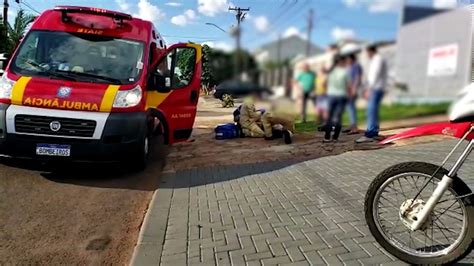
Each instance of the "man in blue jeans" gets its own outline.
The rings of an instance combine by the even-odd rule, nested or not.
[[[358,134],[359,132],[357,125],[357,110],[356,105],[357,99],[360,93],[360,87],[361,89],[363,71],[361,65],[357,61],[356,54],[350,54],[348,57],[348,69],[350,77],[351,82],[350,93],[348,98],[347,109],[349,114],[350,128],[343,132],[350,134]]]
[[[370,60],[370,62],[367,77],[367,89],[364,96],[368,99],[366,114],[367,118],[367,128],[364,136],[356,140],[356,143],[365,143],[374,141],[374,138],[378,137],[379,131],[379,115],[380,105],[386,90],[387,80],[388,75],[386,62],[377,51],[377,46],[369,46],[366,51]]]
[[[327,80],[327,92],[329,113],[325,127],[325,135],[323,141],[325,143],[333,142],[338,140],[341,130],[342,115],[346,106],[350,87],[350,79],[347,67],[346,66],[346,58],[338,55],[335,58],[335,66],[330,73]],[[331,140],[331,132],[334,127],[334,133]]]

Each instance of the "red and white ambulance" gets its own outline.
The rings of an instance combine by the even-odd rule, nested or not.
[[[192,131],[199,94],[201,71],[201,46],[190,43],[177,44],[167,48],[164,41],[151,23],[123,13],[94,8],[69,6],[61,6],[44,12],[36,20],[16,50],[0,81],[0,155],[41,159],[55,158],[82,161],[123,161],[139,166],[145,166],[153,136],[163,134],[166,142],[170,144],[188,139]]]

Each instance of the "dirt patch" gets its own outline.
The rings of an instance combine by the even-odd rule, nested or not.
[[[166,169],[171,171],[215,165],[235,165],[251,163],[278,161],[303,161],[342,153],[355,150],[368,150],[384,148],[391,145],[382,146],[376,143],[358,144],[353,142],[363,134],[351,135],[342,134],[338,142],[326,144],[322,142],[323,138],[323,132],[295,134],[292,145],[285,145],[282,140],[266,141],[262,139],[243,138],[227,140],[215,140],[213,129],[219,124],[232,122],[234,108],[223,108],[218,101],[210,97],[205,97],[200,100],[192,141],[178,144],[171,147],[167,160]],[[438,140],[444,137],[434,136],[423,138],[418,138],[400,141],[395,145],[406,145],[424,143]],[[386,136],[399,133],[395,130],[381,132]]]
[[[213,129],[219,124],[232,122],[233,118],[232,113],[235,108],[222,108],[218,100],[208,97],[200,99],[198,114],[196,118],[195,127],[191,141],[174,145],[170,150],[168,155],[165,169],[173,171],[204,166],[223,165],[234,165],[263,162],[280,161],[287,161],[292,160],[299,161],[312,159],[358,149],[377,149],[382,147],[376,144],[356,145],[353,141],[361,135],[347,135],[343,134],[337,143],[322,144],[323,135],[321,132],[314,133],[296,134],[291,145],[287,145],[280,139],[269,141],[263,139],[242,138],[227,140],[215,140]]]

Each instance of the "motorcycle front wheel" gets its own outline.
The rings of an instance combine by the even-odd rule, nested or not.
[[[472,250],[474,229],[474,206],[472,193],[468,186],[458,178],[454,178],[453,182],[435,207],[427,220],[419,230],[413,231],[409,228],[409,224],[405,215],[415,215],[424,205],[435,189],[437,184],[448,171],[435,165],[421,162],[408,162],[393,166],[380,173],[371,184],[367,192],[365,200],[365,218],[371,232],[377,241],[383,248],[396,257],[408,263],[427,265],[452,263],[465,257]],[[411,206],[409,210],[405,209],[407,205]],[[426,183],[428,185],[422,189]],[[435,172],[434,178],[431,178]],[[419,192],[419,196],[415,197]]]

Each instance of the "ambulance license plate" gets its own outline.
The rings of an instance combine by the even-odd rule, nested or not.
[[[70,145],[47,144],[46,144],[37,144],[36,149],[36,154],[39,155],[51,156],[68,157],[70,156],[70,152],[71,148]]]

